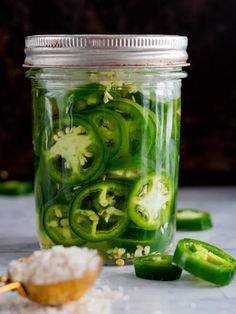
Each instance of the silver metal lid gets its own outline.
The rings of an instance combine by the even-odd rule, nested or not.
[[[183,36],[149,35],[36,35],[26,37],[25,46],[25,52],[26,56],[24,66],[29,67],[87,67],[106,66],[157,67],[184,66],[189,65],[186,63],[188,56],[186,51],[187,45],[187,37]]]

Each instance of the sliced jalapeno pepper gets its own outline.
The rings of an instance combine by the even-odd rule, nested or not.
[[[164,234],[160,230],[148,231],[140,228],[131,221],[127,229],[123,235],[122,236],[123,238],[141,240],[154,240],[161,237]]]
[[[72,185],[87,182],[100,176],[104,169],[108,158],[106,149],[103,141],[97,133],[96,128],[90,121],[90,123],[83,117],[74,115],[72,119],[63,120],[58,127],[54,134],[47,134],[46,138],[49,137],[49,141],[47,144],[48,148],[46,152],[46,159],[48,162],[50,175],[56,182]]]
[[[193,239],[183,239],[178,242],[174,255],[173,261],[176,265],[182,268],[191,273],[197,277],[218,285],[227,285],[232,280],[236,270],[236,262],[234,258],[229,255],[224,251],[212,245],[205,242]]]
[[[98,83],[90,83],[75,88],[67,92],[65,96],[66,111],[68,112],[77,113],[83,110],[85,110],[95,106],[103,103],[103,98],[105,90],[104,86]]]
[[[172,233],[170,233],[170,229],[173,225],[165,226],[167,228],[160,228],[156,230],[152,231],[148,231],[137,227],[134,223],[130,222],[128,227],[126,231],[116,239],[113,240],[112,244],[116,247],[124,248],[130,251],[134,252],[138,246],[146,247],[150,247],[150,251],[163,251],[171,241],[172,237]]]
[[[122,155],[127,154],[129,150],[129,142],[128,133],[124,119],[118,114],[114,111],[107,109],[103,108],[101,109],[97,109],[89,111],[85,113],[89,121],[91,121],[95,124],[100,135],[104,140],[104,141],[107,146],[109,154],[109,159],[114,159],[118,158]]]
[[[33,192],[33,186],[32,182],[26,181],[8,180],[10,181],[0,182],[0,194],[5,195],[21,195],[31,193]]]
[[[110,89],[109,92],[109,96],[106,100],[106,87],[103,85],[99,83],[94,82],[92,83],[86,84],[75,88],[71,90],[66,93],[64,101],[66,105],[66,112],[74,114],[75,113],[79,113],[84,110],[93,109],[98,105],[104,104],[105,103],[111,99],[115,98],[116,97],[120,97],[120,92],[119,94],[117,90]]]
[[[69,219],[71,227],[75,233],[88,241],[95,242],[111,239],[119,235],[124,232],[128,225],[127,204],[128,187],[123,183],[117,182],[110,180],[105,181],[101,181],[90,185],[80,189],[73,202],[70,209]],[[97,202],[96,206],[93,205],[96,200]]]
[[[151,251],[161,251],[166,248],[170,240],[170,239],[164,237],[160,232],[154,233],[150,231],[146,231],[146,233],[142,233],[140,230],[140,238],[136,237],[134,237],[128,233],[126,233],[126,232],[117,238],[113,240],[112,241],[112,245],[115,247],[123,248],[129,250],[127,251],[135,253],[134,252],[136,251],[137,247],[149,247]]]
[[[176,280],[180,278],[182,271],[182,269],[177,266],[172,264],[173,255],[153,254],[151,254],[146,256],[136,257],[134,259],[134,264],[135,272],[136,276],[144,279],[159,280],[168,281],[172,280]]]
[[[45,230],[50,239],[56,244],[60,244],[65,246],[80,245],[84,244],[86,242],[85,241],[77,236],[71,229],[69,225],[68,216],[68,205],[66,204],[59,204],[55,203],[50,205],[46,207],[44,215],[44,222]]]
[[[109,164],[108,165],[106,173],[107,177],[110,178],[119,179],[134,180],[142,176],[146,176],[149,173],[154,170],[155,165],[151,161],[143,159],[135,158],[125,160],[121,159],[122,160],[117,160]]]
[[[177,230],[186,230],[191,231],[204,230],[208,229],[212,227],[211,217],[209,213],[207,212],[202,211],[193,209],[181,209],[177,210]]]
[[[134,185],[130,193],[128,203],[128,213],[131,220],[139,227],[145,230],[155,230],[165,224],[168,220],[172,203],[172,199],[170,183],[168,179],[164,176],[159,176],[155,174],[140,178]]]
[[[153,144],[155,140],[155,130],[152,124],[149,120],[149,110],[145,110],[142,106],[131,100],[123,98],[121,98],[114,101],[109,102],[106,106],[114,110],[118,113],[125,119],[127,125],[129,136],[130,156],[133,156],[142,151],[147,154]]]
[[[129,238],[125,235],[115,239],[111,242],[114,247],[124,248],[125,249],[130,252],[134,253],[136,251],[137,247],[141,247],[146,248],[144,247],[149,247],[151,251],[163,251],[163,249],[165,249],[169,242],[168,242],[161,237],[156,239],[137,239]]]

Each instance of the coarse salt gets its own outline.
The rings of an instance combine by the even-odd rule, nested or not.
[[[0,313],[3,314],[65,314],[106,314],[111,314],[116,306],[118,301],[123,301],[119,303],[119,308],[122,303],[122,308],[126,306],[125,304],[128,299],[123,295],[122,291],[116,290],[112,290],[107,286],[103,286],[101,289],[94,288],[85,295],[80,299],[66,304],[65,305],[56,307],[46,306],[34,303],[27,299],[20,296],[13,296],[9,297],[5,296],[0,296]]]
[[[81,278],[86,271],[92,271],[96,269],[100,263],[101,259],[96,250],[86,248],[72,247],[66,248],[62,246],[55,246],[49,250],[36,251],[22,262],[18,260],[14,260],[9,265],[8,272],[12,281],[19,281],[23,283],[44,284],[50,284],[70,280]]]

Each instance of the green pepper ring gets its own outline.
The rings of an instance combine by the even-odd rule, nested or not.
[[[172,204],[172,197],[170,183],[166,176],[163,175],[159,176],[156,174],[150,174],[150,176],[142,177],[136,181],[129,195],[128,206],[128,213],[131,220],[139,227],[145,230],[152,231],[157,229],[166,223],[169,216]],[[140,202],[141,198],[140,194],[143,191],[144,187],[150,183],[152,184],[156,177],[161,180],[159,181],[164,184],[164,187],[168,190],[169,200],[162,205],[167,207],[165,208],[160,207],[160,214],[156,217],[154,221],[149,222],[143,214],[139,212],[137,202]],[[156,200],[157,195],[156,193],[155,199],[152,200],[152,205],[149,200],[150,206],[156,205],[157,198]],[[164,197],[163,199],[168,197]],[[146,209],[149,210],[149,208]]]
[[[146,175],[154,171],[155,167],[155,165],[153,161],[146,159],[142,158],[144,159],[134,157],[134,158],[116,160],[108,163],[107,167],[106,172],[105,172],[108,178],[115,179],[129,180],[130,181],[136,180],[141,176]]]
[[[136,132],[139,131],[137,135],[136,133],[137,138],[132,138],[133,134],[134,128],[129,127],[127,122],[127,126],[129,129],[130,142],[135,139],[139,142],[139,144],[135,143],[135,150],[138,148],[142,149],[144,143],[145,150],[149,152],[155,141],[155,128],[153,124],[153,120],[150,117],[150,110],[146,111],[142,106],[135,102],[129,99],[123,98],[119,98],[112,101],[105,105],[109,108],[113,109],[117,112],[123,117],[123,115],[126,122],[127,120],[126,115],[130,115],[132,123],[134,123]],[[135,152],[130,151],[130,155],[132,156],[140,152],[139,151],[133,151]],[[145,138],[142,138],[143,134],[145,134]],[[130,145],[130,149],[132,149],[132,145]]]
[[[185,238],[180,240],[177,244],[173,259],[173,263],[194,275],[202,279],[217,285],[226,285],[230,283],[234,276],[236,269],[236,262],[234,258],[229,255],[224,251],[208,243],[198,240]]]
[[[59,244],[65,246],[71,246],[76,245],[80,246],[86,243],[84,242],[87,242],[77,236],[69,227],[63,227],[63,225],[59,226],[55,226],[49,225],[53,222],[52,221],[56,223],[56,219],[58,219],[55,214],[54,210],[59,210],[61,214],[61,220],[68,220],[68,205],[66,204],[55,204],[55,203],[46,207],[45,210],[43,219],[44,223],[44,227],[46,232],[49,237],[55,244]],[[69,232],[68,236],[63,235],[63,231],[67,231],[67,233]],[[67,230],[64,229],[66,228]]]
[[[136,276],[145,279],[156,280],[160,280],[167,281],[176,280],[180,278],[182,271],[182,269],[177,266],[172,264],[173,255],[157,254],[151,254],[146,256],[136,257],[134,259],[134,264],[135,272]]]
[[[195,231],[206,230],[212,228],[212,223],[210,214],[208,212],[192,209],[178,209],[177,212],[177,217],[176,222],[177,222],[176,226],[178,231]]]
[[[67,128],[82,126],[86,130],[89,137],[92,137],[93,141],[89,147],[93,150],[94,155],[94,159],[88,169],[78,169],[78,173],[74,173],[74,174],[61,166],[60,165],[61,169],[57,169],[60,167],[55,164],[56,157],[49,159],[48,154],[55,143],[51,130],[47,130],[45,135],[43,139],[42,152],[44,156],[48,163],[49,172],[52,179],[59,183],[62,183],[70,185],[74,185],[78,184],[85,183],[96,178],[100,176],[104,170],[108,159],[108,153],[104,143],[96,131],[96,126],[80,115],[74,115],[72,119],[65,119],[59,122],[55,123],[56,128],[58,128],[56,132],[64,130],[63,131]],[[46,138],[50,138],[48,139],[49,147],[47,152],[44,144],[47,144]],[[78,140],[78,145],[80,145],[80,141]]]
[[[67,92],[64,97],[65,109],[68,112],[72,113],[73,115],[79,113],[84,110],[88,110],[90,108],[88,107],[93,108],[99,104],[100,104],[103,98],[105,87],[98,83],[89,83],[72,89],[68,91]]]
[[[126,250],[134,253],[137,248],[137,246],[142,246],[143,248],[148,247],[150,247],[150,250],[153,251],[163,251],[169,244],[168,238],[167,240],[163,240],[163,236],[159,237],[161,238],[151,239],[142,239],[138,240],[138,239],[129,238],[124,235],[124,238],[121,236],[112,240],[112,244],[114,247],[125,248]]]
[[[6,181],[0,182],[0,195],[12,195],[10,196],[22,195],[26,194],[33,193],[33,183],[30,181],[21,181],[13,180],[10,180]]]
[[[126,154],[129,150],[129,145],[128,134],[125,123],[124,119],[116,112],[105,108],[106,107],[100,107],[102,108],[86,111],[83,112],[89,121],[92,121],[93,124],[96,125],[98,132],[103,139],[108,148],[109,156],[110,159],[114,159],[119,158],[122,154]],[[113,145],[109,145],[106,140],[110,141],[108,136],[106,139],[103,133],[99,128],[99,124],[102,119],[108,120],[112,127],[109,131],[112,133],[112,137]]]
[[[69,222],[72,229],[79,236],[84,239],[90,242],[98,242],[112,239],[115,237],[117,237],[125,231],[129,223],[128,216],[126,212],[127,205],[126,202],[127,202],[128,186],[123,182],[112,180],[107,180],[105,181],[98,181],[93,184],[86,186],[79,190],[72,202],[70,207],[69,216]],[[83,200],[87,198],[92,193],[101,191],[102,188],[107,188],[110,190],[114,189],[114,191],[120,190],[124,192],[125,199],[126,199],[122,205],[124,213],[124,216],[119,217],[118,222],[111,227],[107,230],[99,231],[96,230],[96,234],[92,234],[92,230],[89,231],[84,228],[78,222],[78,218],[80,217],[83,210],[89,210],[92,214],[94,213],[97,215],[98,208],[97,208],[92,204],[93,207],[89,209],[85,209],[81,208]],[[103,223],[103,227],[107,227]]]

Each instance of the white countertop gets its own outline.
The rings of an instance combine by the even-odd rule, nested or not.
[[[183,271],[182,277],[178,281],[165,282],[144,280],[135,277],[132,265],[123,267],[104,267],[101,278],[97,284],[98,287],[108,285],[113,289],[122,288],[124,295],[128,296],[128,300],[115,305],[113,309],[112,313],[116,314],[120,313],[139,314],[143,313],[152,314],[193,314],[197,313],[202,314],[236,314],[236,276],[231,284],[225,287],[216,287],[195,278],[189,274]],[[208,231],[196,232],[178,232],[175,239],[175,243],[180,238],[187,237],[191,237],[209,242],[222,248],[229,252],[232,256],[236,257],[236,187],[224,188],[202,188],[184,188],[180,190],[179,197],[179,208],[195,208],[209,211],[212,215],[214,227]],[[7,265],[10,260],[26,254],[38,248],[35,223],[35,208],[33,195],[21,197],[0,197],[0,275],[5,275]],[[3,313],[0,307],[0,313]]]

